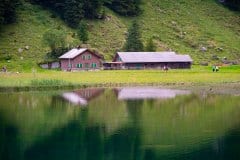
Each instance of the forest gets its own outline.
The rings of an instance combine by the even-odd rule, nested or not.
[[[142,0],[90,0],[92,1],[86,0],[27,0],[34,4],[42,6],[53,11],[61,17],[69,26],[74,28],[78,27],[80,20],[85,18],[90,19],[99,19],[104,18],[105,11],[103,5],[109,8],[120,15],[125,16],[135,16],[139,15],[142,11],[140,7]],[[21,1],[15,0],[0,0],[0,24],[7,24],[15,22],[17,17],[16,10],[17,6],[21,5]],[[223,4],[235,10],[240,10],[240,0],[218,0]]]

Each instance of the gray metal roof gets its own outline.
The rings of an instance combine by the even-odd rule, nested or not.
[[[82,48],[78,49],[79,48],[74,48],[72,49],[61,56],[58,58],[63,59],[70,59],[74,58],[79,55],[86,51],[87,49],[86,48]]]
[[[179,55],[174,52],[117,52],[122,61],[122,62],[129,63],[134,63],[155,62],[192,62],[192,60],[190,56],[188,55]]]

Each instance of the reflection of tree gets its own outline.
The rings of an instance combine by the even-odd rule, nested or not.
[[[18,142],[19,142],[17,137],[18,133],[18,131],[16,127],[12,125],[5,123],[5,121],[0,114],[0,159],[3,160],[15,160],[19,159],[20,155],[20,146]]]
[[[231,131],[226,135],[223,137],[218,138],[212,143],[203,147],[198,149],[197,151],[191,152],[190,151],[187,155],[181,154],[182,155],[178,155],[177,159],[185,159],[186,155],[188,157],[188,159],[201,160],[211,160],[215,159],[222,160],[239,160],[240,158],[239,146],[240,142],[240,127],[237,128]]]
[[[135,123],[138,123],[141,118],[142,110],[142,108],[144,100],[127,100],[126,102],[127,108],[129,115],[130,119],[136,124],[134,125],[138,125]]]
[[[128,126],[119,130],[113,135],[111,136],[106,140],[105,151],[107,159],[112,160],[112,159],[117,160],[131,160],[139,159],[141,157],[140,142],[140,134],[134,127]]]
[[[57,111],[59,108],[65,108],[66,110],[66,103],[64,99],[62,97],[58,96],[52,96],[51,99],[51,108],[50,106],[51,109],[56,108]]]
[[[144,160],[156,160],[157,159],[155,154],[153,150],[151,149],[146,149],[145,152],[144,156]]]
[[[68,125],[53,132],[51,136],[39,141],[25,152],[25,159],[46,159],[44,160],[52,159],[56,159],[60,160],[62,159],[66,160],[77,159],[101,159],[103,156],[103,140],[104,136],[102,134],[102,126],[86,126],[87,118],[88,118],[87,114],[87,110],[83,110],[80,115],[80,119],[71,121]]]
[[[124,159],[140,159],[142,155],[140,147],[141,144],[140,131],[138,123],[141,115],[141,106],[142,102],[128,102],[128,108],[134,123],[130,123],[126,126],[117,130],[112,136],[105,137],[105,127],[102,125],[97,125],[89,126],[88,108],[81,110],[79,117],[75,120],[71,121],[68,125],[62,128],[55,130],[50,137],[43,139],[36,143],[30,148],[25,152],[25,159],[59,159],[57,160],[66,159],[70,160],[73,159],[87,159],[91,160],[102,159],[108,159],[106,160],[117,159],[121,160]]]

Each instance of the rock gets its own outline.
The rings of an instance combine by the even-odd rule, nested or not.
[[[218,46],[217,51],[223,51],[223,48],[219,47]]]
[[[21,49],[20,47],[18,50],[19,53],[22,53],[23,51],[22,47]]]
[[[212,60],[219,60],[219,57],[216,55],[212,55]]]
[[[111,19],[111,16],[105,16],[105,20],[108,21],[112,20]]]
[[[203,47],[200,48],[200,49],[202,52],[206,52],[207,50],[207,48],[203,46]]]
[[[24,49],[29,50],[29,46],[28,45],[24,47],[26,48]]]
[[[178,23],[174,21],[171,21],[172,26],[173,25],[176,25]]]

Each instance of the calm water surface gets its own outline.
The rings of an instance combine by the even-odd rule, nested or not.
[[[143,88],[127,88],[109,89],[93,88],[70,91],[40,92],[0,93],[0,160],[7,160],[72,160],[155,160],[182,159],[193,160],[212,159],[225,160],[240,159],[240,96],[223,94],[192,93],[187,90],[179,90],[141,87]]]

